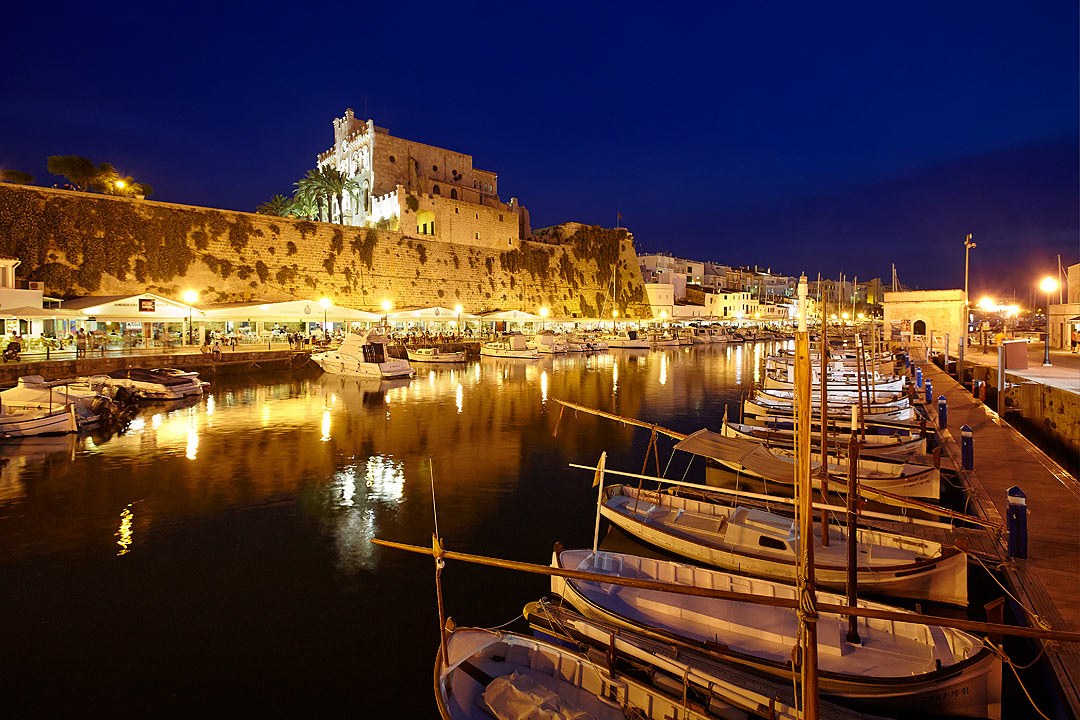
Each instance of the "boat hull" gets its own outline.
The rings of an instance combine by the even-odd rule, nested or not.
[[[418,352],[410,349],[406,351],[410,362],[436,363],[459,363],[467,361],[464,351],[449,352],[429,353]]]
[[[62,435],[78,431],[78,423],[73,407],[66,407],[50,411],[29,410],[5,411],[0,417],[0,437],[16,438],[43,435]]]

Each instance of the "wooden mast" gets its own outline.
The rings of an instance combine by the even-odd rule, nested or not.
[[[819,716],[817,638],[817,616],[814,571],[812,490],[811,477],[811,368],[807,327],[807,282],[804,274],[798,284],[799,321],[796,343],[795,389],[797,439],[796,446],[796,494],[799,501],[798,511],[799,531],[799,561],[797,580],[799,600],[798,614],[800,630],[803,717],[807,720],[817,720]]]
[[[828,503],[828,408],[827,393],[828,359],[827,322],[825,309],[819,307],[821,320],[820,359],[821,409],[821,463],[818,474],[823,502]],[[829,547],[828,516],[827,511],[823,509],[821,513],[821,540],[823,547]]]

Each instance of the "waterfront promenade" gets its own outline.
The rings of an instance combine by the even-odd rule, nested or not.
[[[1058,388],[1076,394],[1080,394],[1080,354],[1074,354],[1065,350],[1050,350],[1051,367],[1043,367],[1044,349],[1043,343],[1031,343],[1028,348],[1028,368],[1023,370],[1007,370],[1005,375]],[[988,346],[988,352],[983,353],[981,347],[977,345],[968,348],[965,353],[965,363],[990,367],[996,371],[998,360],[997,347]],[[951,359],[956,356],[952,353]]]
[[[1004,523],[1008,512],[1008,488],[1018,485],[1027,496],[1028,557],[1011,559],[1002,569],[1019,603],[1032,611],[1037,618],[1026,619],[1033,627],[1043,623],[1054,629],[1080,631],[1080,483],[993,411],[973,397],[956,380],[931,363],[920,363],[924,376],[932,381],[934,397],[944,395],[948,405],[947,428],[942,430],[944,461],[961,469],[960,427],[967,425],[974,434],[974,470],[960,472],[971,490],[973,502],[989,520]],[[1074,716],[1080,717],[1080,648],[1073,643],[1047,644],[1046,654]],[[1062,376],[1068,371],[1061,363],[1054,374]],[[1000,538],[1002,555],[1007,557],[1005,537]],[[1030,661],[1026,658],[1015,658],[1017,664]],[[938,414],[932,410],[929,414],[934,421]]]

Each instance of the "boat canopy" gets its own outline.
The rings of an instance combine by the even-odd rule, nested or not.
[[[790,484],[793,480],[793,462],[785,458],[779,458],[756,442],[737,438],[731,438],[702,428],[676,444],[675,449],[715,460],[722,463],[732,463],[740,465],[762,477]]]

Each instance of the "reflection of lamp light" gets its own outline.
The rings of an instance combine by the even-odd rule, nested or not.
[[[192,314],[192,304],[198,300],[198,293],[193,290],[188,290],[183,293],[183,300],[189,305],[188,328],[188,344],[194,344],[193,339]]]
[[[1040,288],[1047,294],[1046,313],[1046,332],[1044,350],[1044,357],[1043,366],[1050,366],[1051,364],[1049,357],[1049,345],[1050,325],[1049,316],[1050,294],[1059,287],[1056,279],[1050,276],[1046,276],[1040,283]]]

